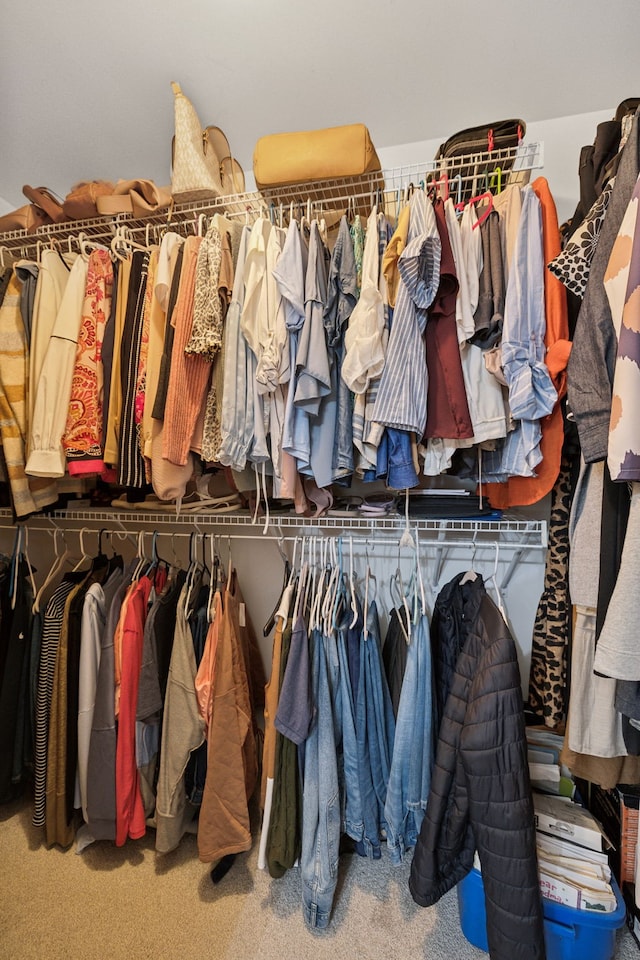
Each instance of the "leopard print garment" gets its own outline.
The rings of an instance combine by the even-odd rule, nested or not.
[[[570,462],[563,457],[558,478],[553,490],[549,535],[549,543],[545,568],[544,587],[536,615],[533,632],[529,696],[529,708],[550,727],[556,727],[564,722],[566,717],[567,695],[566,685],[571,613],[568,582],[569,546],[569,521],[572,493]]]

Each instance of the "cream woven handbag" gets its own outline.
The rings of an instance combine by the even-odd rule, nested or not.
[[[182,92],[179,83],[172,82],[175,112],[175,134],[173,139],[171,184],[173,198],[179,203],[227,195],[232,192],[239,192],[244,189],[244,178],[237,162],[232,159],[228,141],[222,130],[217,127],[202,127],[192,103]]]

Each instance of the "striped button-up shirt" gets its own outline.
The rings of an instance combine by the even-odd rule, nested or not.
[[[415,432],[421,437],[426,426],[427,406],[427,377],[425,347],[423,336],[427,320],[427,310],[435,298],[439,282],[441,247],[433,208],[422,190],[418,190],[411,199],[408,241],[398,263],[400,277],[395,311],[388,346],[385,366],[371,419],[380,424]]]

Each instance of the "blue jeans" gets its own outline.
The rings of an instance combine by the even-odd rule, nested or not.
[[[340,375],[344,353],[344,345],[341,341],[336,348],[334,363],[337,373],[337,400],[336,423],[332,461],[332,471],[334,480],[347,477],[353,474],[354,467],[352,419],[353,415],[353,403],[351,393]]]
[[[416,487],[419,483],[419,479],[415,469],[411,446],[411,436],[409,432],[391,427],[386,427],[386,433],[388,444],[387,485],[394,489],[402,489]]]
[[[339,701],[339,674],[338,651],[334,637],[325,637],[316,629],[312,635],[312,688],[316,709],[315,723],[306,742],[303,796],[303,820],[301,865],[303,916],[310,927],[326,928],[329,922],[337,880],[341,822],[341,817],[334,710],[334,700]]]
[[[337,647],[339,659],[342,714],[342,747],[343,801],[342,828],[347,835],[357,841],[361,841],[364,835],[364,826],[358,762],[358,745],[356,729],[356,699],[352,687],[352,672],[349,666],[349,655],[348,644],[350,631],[347,624],[351,617],[351,610],[338,630]],[[360,618],[359,625],[362,630],[362,622]]]
[[[357,703],[356,722],[360,792],[364,824],[362,843],[358,845],[358,853],[378,859],[381,855],[380,838],[385,826],[384,812],[390,771],[395,729],[392,705],[387,683],[381,664],[379,624],[375,603],[370,603],[367,619],[368,636],[361,639],[360,679]]]
[[[431,654],[428,621],[426,615],[422,615],[417,624],[413,627],[398,710],[392,761],[385,807],[385,817],[387,825],[387,843],[392,862],[400,863],[406,850],[415,846],[427,805],[434,754],[434,734],[432,722],[432,691]]]

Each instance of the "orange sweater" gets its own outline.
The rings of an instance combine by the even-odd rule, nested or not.
[[[202,355],[184,353],[184,348],[191,334],[193,318],[194,297],[198,251],[203,238],[191,237],[186,240],[178,295],[172,319],[175,329],[164,422],[162,457],[180,466],[186,464],[199,419],[204,413],[203,409],[206,399],[211,371],[211,361]]]

